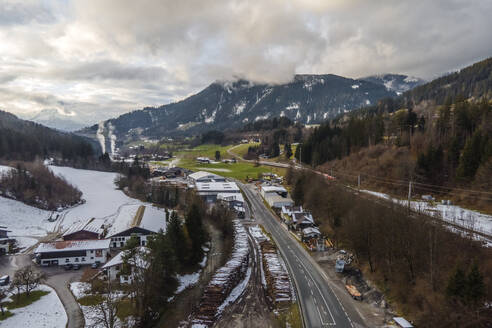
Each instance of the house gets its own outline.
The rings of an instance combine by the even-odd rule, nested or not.
[[[281,210],[281,217],[285,223],[290,222],[292,219],[292,214],[295,213],[303,213],[304,211],[302,207],[303,206],[283,206]]]
[[[301,234],[302,232],[302,241],[308,241],[312,239],[319,239],[321,236],[321,234],[318,228],[314,227],[309,227],[302,229]]]
[[[101,239],[97,240],[72,240],[41,243],[34,251],[37,262],[44,266],[53,265],[80,264],[105,263],[109,252],[110,240],[106,239]]]
[[[133,237],[137,238],[140,246],[146,246],[147,242],[147,237],[160,231],[161,229],[165,232],[167,225],[167,216],[169,213],[165,210],[149,205],[128,205],[122,209],[116,218],[113,224],[108,231],[107,238],[110,238],[110,248],[122,248],[128,240]]]
[[[201,182],[226,182],[225,178],[219,175],[204,171],[199,171],[188,175],[188,181],[193,184],[195,184]]]
[[[9,251],[10,244],[14,242],[16,240],[12,238],[10,238],[8,236],[8,232],[12,232],[6,229],[8,228],[4,226],[0,226],[0,255],[8,253]]]
[[[97,239],[102,239],[103,230],[102,226],[98,225],[93,220],[89,220],[79,224],[72,225],[62,236],[63,240],[67,241],[68,240],[78,240]]]
[[[314,219],[311,213],[307,212],[303,212],[301,213],[293,213],[292,217],[292,221],[289,223],[289,227],[295,230],[301,230],[308,227],[314,227]]]
[[[195,187],[197,192],[206,202],[211,203],[216,201],[218,194],[240,194],[240,190],[236,183],[232,182],[196,182]]]
[[[105,272],[109,280],[112,281],[119,280],[120,284],[129,283],[134,279],[138,269],[146,269],[149,264],[146,260],[144,255],[148,253],[148,248],[141,246],[136,251],[135,258],[129,259],[125,265],[124,258],[128,251],[121,251],[105,264],[101,269],[101,270]]]

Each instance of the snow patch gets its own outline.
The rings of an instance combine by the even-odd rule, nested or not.
[[[238,103],[234,105],[233,110],[234,114],[236,115],[240,115],[244,110],[247,104],[248,103],[244,100],[243,100]]]
[[[106,151],[105,143],[104,130],[104,122],[99,122],[98,127],[98,129],[96,133],[96,136],[100,144],[102,151],[103,155]]]
[[[359,85],[357,84],[355,84],[350,87],[353,89],[358,89],[359,87]]]

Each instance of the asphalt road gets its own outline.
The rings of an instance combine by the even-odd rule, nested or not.
[[[240,184],[241,188],[245,193],[250,202],[252,215],[271,233],[281,252],[292,276],[296,284],[298,296],[306,327],[360,327],[360,324],[354,324],[336,295],[331,288],[328,279],[319,266],[315,265],[314,261],[310,256],[278,221],[264,204],[259,194],[254,189],[247,185]],[[354,318],[357,322],[361,322],[360,317]]]

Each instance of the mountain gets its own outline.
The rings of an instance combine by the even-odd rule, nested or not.
[[[61,114],[57,109],[44,109],[39,112],[33,116],[26,118],[29,120],[43,125],[51,128],[60,130],[65,131],[74,131],[84,128],[85,124],[76,120],[70,115],[65,114]]]
[[[425,81],[419,78],[398,74],[380,74],[366,77],[361,79],[363,80],[382,85],[386,87],[387,89],[395,92],[399,95],[416,87],[425,83]]]
[[[11,160],[22,160],[29,161],[33,160],[37,157],[44,158],[48,156],[60,158],[71,161],[80,160],[87,160],[100,151],[99,144],[95,143],[89,139],[69,133],[58,131],[30,121],[20,119],[16,116],[8,112],[0,111],[0,159]]]
[[[128,140],[141,137],[156,138],[175,135],[190,135],[213,129],[220,130],[239,127],[246,123],[272,117],[285,116],[293,120],[308,124],[318,123],[342,113],[375,103],[381,98],[398,96],[395,92],[387,89],[384,85],[361,79],[352,79],[334,75],[296,75],[290,83],[276,85],[256,84],[243,80],[232,82],[219,82],[213,83],[200,92],[181,101],[156,108],[146,108],[122,115],[82,130],[78,132],[101,140],[107,150],[111,148],[111,142],[123,143]]]

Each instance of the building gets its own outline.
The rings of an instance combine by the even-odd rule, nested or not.
[[[14,242],[16,240],[12,238],[10,238],[8,236],[8,232],[12,232],[6,229],[8,228],[4,226],[0,226],[0,255],[8,253],[9,251],[10,244]]]
[[[302,207],[303,206],[283,206],[281,210],[281,217],[285,223],[286,223],[292,220],[292,214],[297,213],[303,213],[304,211]]]
[[[314,219],[311,213],[307,212],[304,212],[300,213],[293,213],[292,217],[292,221],[289,223],[289,227],[295,230],[301,230],[309,227],[313,227],[315,226]]]
[[[112,281],[119,280],[120,283],[129,283],[133,280],[135,275],[138,269],[146,269],[149,264],[144,258],[148,252],[147,248],[142,246],[137,249],[136,254],[134,259],[129,259],[125,266],[124,262],[124,258],[128,251],[121,251],[104,265],[101,269],[105,272],[109,280]]]
[[[284,187],[280,186],[263,184],[261,185],[260,186],[260,191],[261,195],[265,198],[267,195],[268,194],[275,194],[279,195],[283,197],[287,197],[288,193],[287,191]],[[290,205],[285,205],[288,206]]]
[[[105,263],[109,252],[110,240],[106,239],[100,239],[98,240],[76,240],[58,241],[45,243],[41,243],[34,252],[37,262],[44,266],[55,265],[78,264],[82,264]]]
[[[137,205],[130,205],[123,208],[118,215],[110,229],[108,231],[107,238],[110,238],[111,243],[110,248],[122,248],[128,240],[133,237],[137,238],[141,246],[146,246],[147,242],[147,237],[160,231],[161,230],[165,231],[167,226],[167,216],[169,213],[165,210],[153,206]]]
[[[230,209],[231,209],[236,212],[239,218],[243,218],[245,217],[245,213],[244,200],[243,195],[240,193],[221,193],[217,194],[217,201],[223,204]]]
[[[394,317],[393,319],[397,325],[398,327],[405,328],[413,328],[413,325],[405,319],[402,317]]]
[[[225,178],[219,175],[204,171],[197,171],[199,172],[192,173],[188,175],[188,181],[193,184],[195,184],[201,182],[226,182]]]
[[[293,206],[294,202],[290,197],[286,196],[285,197],[275,193],[267,193],[265,197],[264,198],[266,202],[270,205],[270,207],[277,209],[280,209],[285,206]]]
[[[223,182],[196,182],[195,187],[197,192],[206,202],[211,203],[216,201],[218,194],[240,194],[240,190],[236,183],[232,182],[225,182],[225,178]]]
[[[62,237],[64,241],[71,240],[78,240],[97,239],[102,239],[103,229],[102,227],[91,220],[88,221],[78,224],[73,225],[64,233]]]
[[[318,228],[314,227],[309,227],[302,229],[301,233],[302,235],[302,241],[308,241],[312,239],[318,239],[321,237],[321,233]]]

